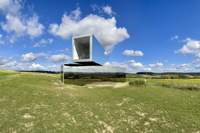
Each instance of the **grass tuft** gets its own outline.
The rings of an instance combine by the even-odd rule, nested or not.
[[[130,81],[129,84],[131,86],[141,86],[146,85],[146,84],[145,80],[139,79],[138,80]]]

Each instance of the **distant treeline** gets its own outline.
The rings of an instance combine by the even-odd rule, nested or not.
[[[32,72],[39,73],[43,73],[56,74],[60,73],[61,72],[51,71],[45,71],[39,70],[33,71],[23,70],[18,71],[21,72]]]
[[[135,74],[144,75],[149,75],[153,76],[154,74],[154,76],[159,75],[187,75],[196,76],[200,76],[200,72],[190,72],[186,73],[180,72],[167,72],[161,73],[147,72],[138,72]]]

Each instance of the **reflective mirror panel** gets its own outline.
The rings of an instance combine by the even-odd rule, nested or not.
[[[75,38],[74,41],[74,47],[75,45],[74,54],[74,59],[79,59],[77,60],[86,59],[90,59],[90,36],[85,36],[87,37]]]

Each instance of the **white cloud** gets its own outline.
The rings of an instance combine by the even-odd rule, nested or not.
[[[104,53],[104,55],[108,55],[109,54],[106,50]]]
[[[29,66],[29,63],[19,63],[15,61],[11,61],[13,62],[9,62],[3,65],[0,65],[0,69],[13,70],[28,70]]]
[[[22,55],[20,60],[23,62],[30,62],[36,60],[37,56],[36,58],[35,54],[31,53],[26,53],[28,54],[24,54]]]
[[[182,64],[176,67],[178,68],[175,69],[182,69],[190,66],[190,62],[189,64]]]
[[[200,53],[198,53],[194,56],[198,59],[200,59]]]
[[[110,66],[119,67],[126,68],[127,73],[128,72],[132,72],[147,71],[152,71],[151,68],[149,68],[145,67],[142,63],[134,61],[135,60],[129,60],[129,61],[118,63],[120,62],[107,62],[103,65],[106,66]]]
[[[48,65],[45,69],[49,71],[60,71],[61,69],[62,68],[58,65],[50,65],[49,67]]]
[[[152,69],[150,68],[143,68],[143,71],[152,71]]]
[[[196,40],[189,38],[186,39],[181,42],[185,42],[187,44],[183,45],[183,47],[177,51],[175,51],[175,53],[184,54],[190,54],[194,55],[194,56],[196,59],[190,63],[186,64],[184,64],[177,66],[177,69],[181,69],[183,71],[194,71],[190,69],[188,69],[188,67],[194,65],[192,64],[196,64],[200,62],[200,40]],[[196,67],[195,68],[196,70]]]
[[[200,69],[200,65],[196,65],[195,68],[196,69],[200,70],[198,69]]]
[[[98,10],[100,12],[101,11],[99,6],[96,4],[92,4],[91,6],[93,10],[94,11]]]
[[[45,67],[39,64],[37,64],[33,63],[29,68],[33,70],[44,70],[45,68]]]
[[[39,53],[35,54],[30,52],[31,53],[27,53],[22,55],[20,60],[23,62],[30,62],[34,61],[39,57],[45,56],[48,54],[43,53]]]
[[[163,65],[163,63],[157,63],[155,64],[149,64],[149,67],[154,67],[152,68],[158,67],[162,67]]]
[[[42,39],[38,42],[33,45],[34,48],[39,47],[46,47],[46,44],[50,44],[55,40],[48,38],[50,39]]]
[[[142,56],[145,55],[141,52],[143,51],[137,51],[129,50],[125,50],[122,54],[125,56]]]
[[[135,63],[135,60],[129,60],[128,63]]]
[[[45,47],[47,45],[42,45],[37,42],[38,43],[35,43],[32,47],[36,48],[37,47]]]
[[[0,34],[0,44],[4,44],[5,43],[2,39],[2,34]]]
[[[9,32],[7,33],[13,32],[15,33],[17,37],[23,36],[25,31],[26,31],[26,27],[20,19],[19,17],[8,14],[7,16],[6,14],[6,18],[7,22],[5,23],[1,23],[2,29],[7,32]]]
[[[197,58],[197,59],[191,62],[191,64],[195,64],[200,63],[200,58]]]
[[[38,17],[39,16],[35,15],[32,17],[28,19],[30,20],[27,20],[26,24],[27,30],[26,31],[28,35],[32,38],[38,37],[39,36],[43,34],[43,32],[44,26],[38,22]]]
[[[145,67],[141,64],[143,63],[137,62],[134,60],[130,60],[126,62],[130,63],[130,67],[135,68],[140,68],[138,69]]]
[[[9,59],[5,57],[1,57],[0,55],[0,65],[3,65],[9,62]]]
[[[38,22],[38,16],[35,15],[27,20],[25,18],[21,18],[18,16],[14,16],[9,14],[7,15],[6,16],[6,23],[3,23],[2,21],[1,25],[3,30],[9,33],[15,33],[13,34],[17,37],[20,37],[25,35],[29,35],[32,39],[33,38],[40,36],[43,32],[44,26]]]
[[[123,63],[115,62],[107,62],[103,64],[105,65],[103,66],[109,66],[118,67],[127,68],[127,64]]]
[[[117,13],[113,12],[112,7],[107,5],[108,6],[99,6],[96,4],[94,4],[92,5],[91,6],[93,10],[94,11],[98,11],[99,15],[100,14],[104,13],[110,16],[112,16]]]
[[[185,54],[196,54],[200,53],[200,41],[199,40],[195,40],[188,38],[184,41],[186,41],[186,43],[182,48],[177,51],[176,52],[176,53]]]
[[[66,55],[62,54],[58,54],[60,55],[53,55],[49,58],[49,62],[56,63],[66,62],[70,60],[70,57]]]
[[[170,38],[172,39],[169,40],[176,40],[180,37],[177,35]]]
[[[69,48],[65,48],[65,49],[56,50],[53,52],[60,52],[64,53],[64,52],[68,53],[69,52]]]
[[[5,16],[6,20],[5,22],[1,22],[0,24],[3,30],[10,34],[10,42],[12,43],[16,41],[19,37],[27,35],[31,37],[32,39],[39,36],[43,34],[44,26],[38,22],[39,17],[35,14],[31,17],[26,17],[28,16],[27,14],[23,14],[21,11],[22,6],[21,5],[21,0],[1,0],[0,3],[0,10]]]
[[[71,19],[76,20],[80,20],[81,16],[80,18],[81,12],[79,6],[77,9],[71,12],[70,17]]]
[[[50,24],[49,28],[49,32],[54,35],[57,36],[59,36],[65,39],[69,39],[72,36],[88,34],[94,34],[106,50],[110,52],[117,43],[121,42],[126,39],[129,38],[129,34],[127,32],[126,28],[117,28],[116,25],[116,20],[114,17],[106,19],[100,16],[95,15],[91,14],[82,19],[78,20],[77,21],[78,16],[76,16],[77,14],[80,16],[81,13],[74,14],[72,14],[72,13],[68,15],[64,14],[62,18],[62,22],[60,25],[56,24]],[[75,10],[77,12],[81,10],[78,8]]]
[[[145,67],[141,64],[143,63],[137,62],[133,62],[132,64],[131,62],[131,67],[136,68],[142,68]]]
[[[8,62],[7,60],[6,63],[2,65],[0,65],[0,69],[11,70],[41,70],[56,71],[60,71],[61,67],[60,69],[60,66],[56,65],[50,65],[45,67],[40,64],[32,63],[34,64],[26,63],[19,63],[16,61]]]
[[[128,70],[129,72],[133,72],[146,71],[151,71],[151,68],[149,68],[145,67],[142,63],[138,62],[137,62],[134,60],[130,60],[126,62],[130,64],[128,66]]]
[[[107,14],[111,16],[112,16],[113,13],[112,8],[111,6],[105,6],[104,8],[103,6],[103,11]]]
[[[21,5],[21,0],[0,0],[0,11],[4,13],[5,14],[19,14],[19,12],[22,6]]]

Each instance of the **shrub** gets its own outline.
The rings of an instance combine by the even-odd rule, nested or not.
[[[134,86],[141,86],[146,84],[145,80],[135,80],[130,82],[129,81],[129,85]]]
[[[101,81],[111,81],[111,78],[102,78]]]

